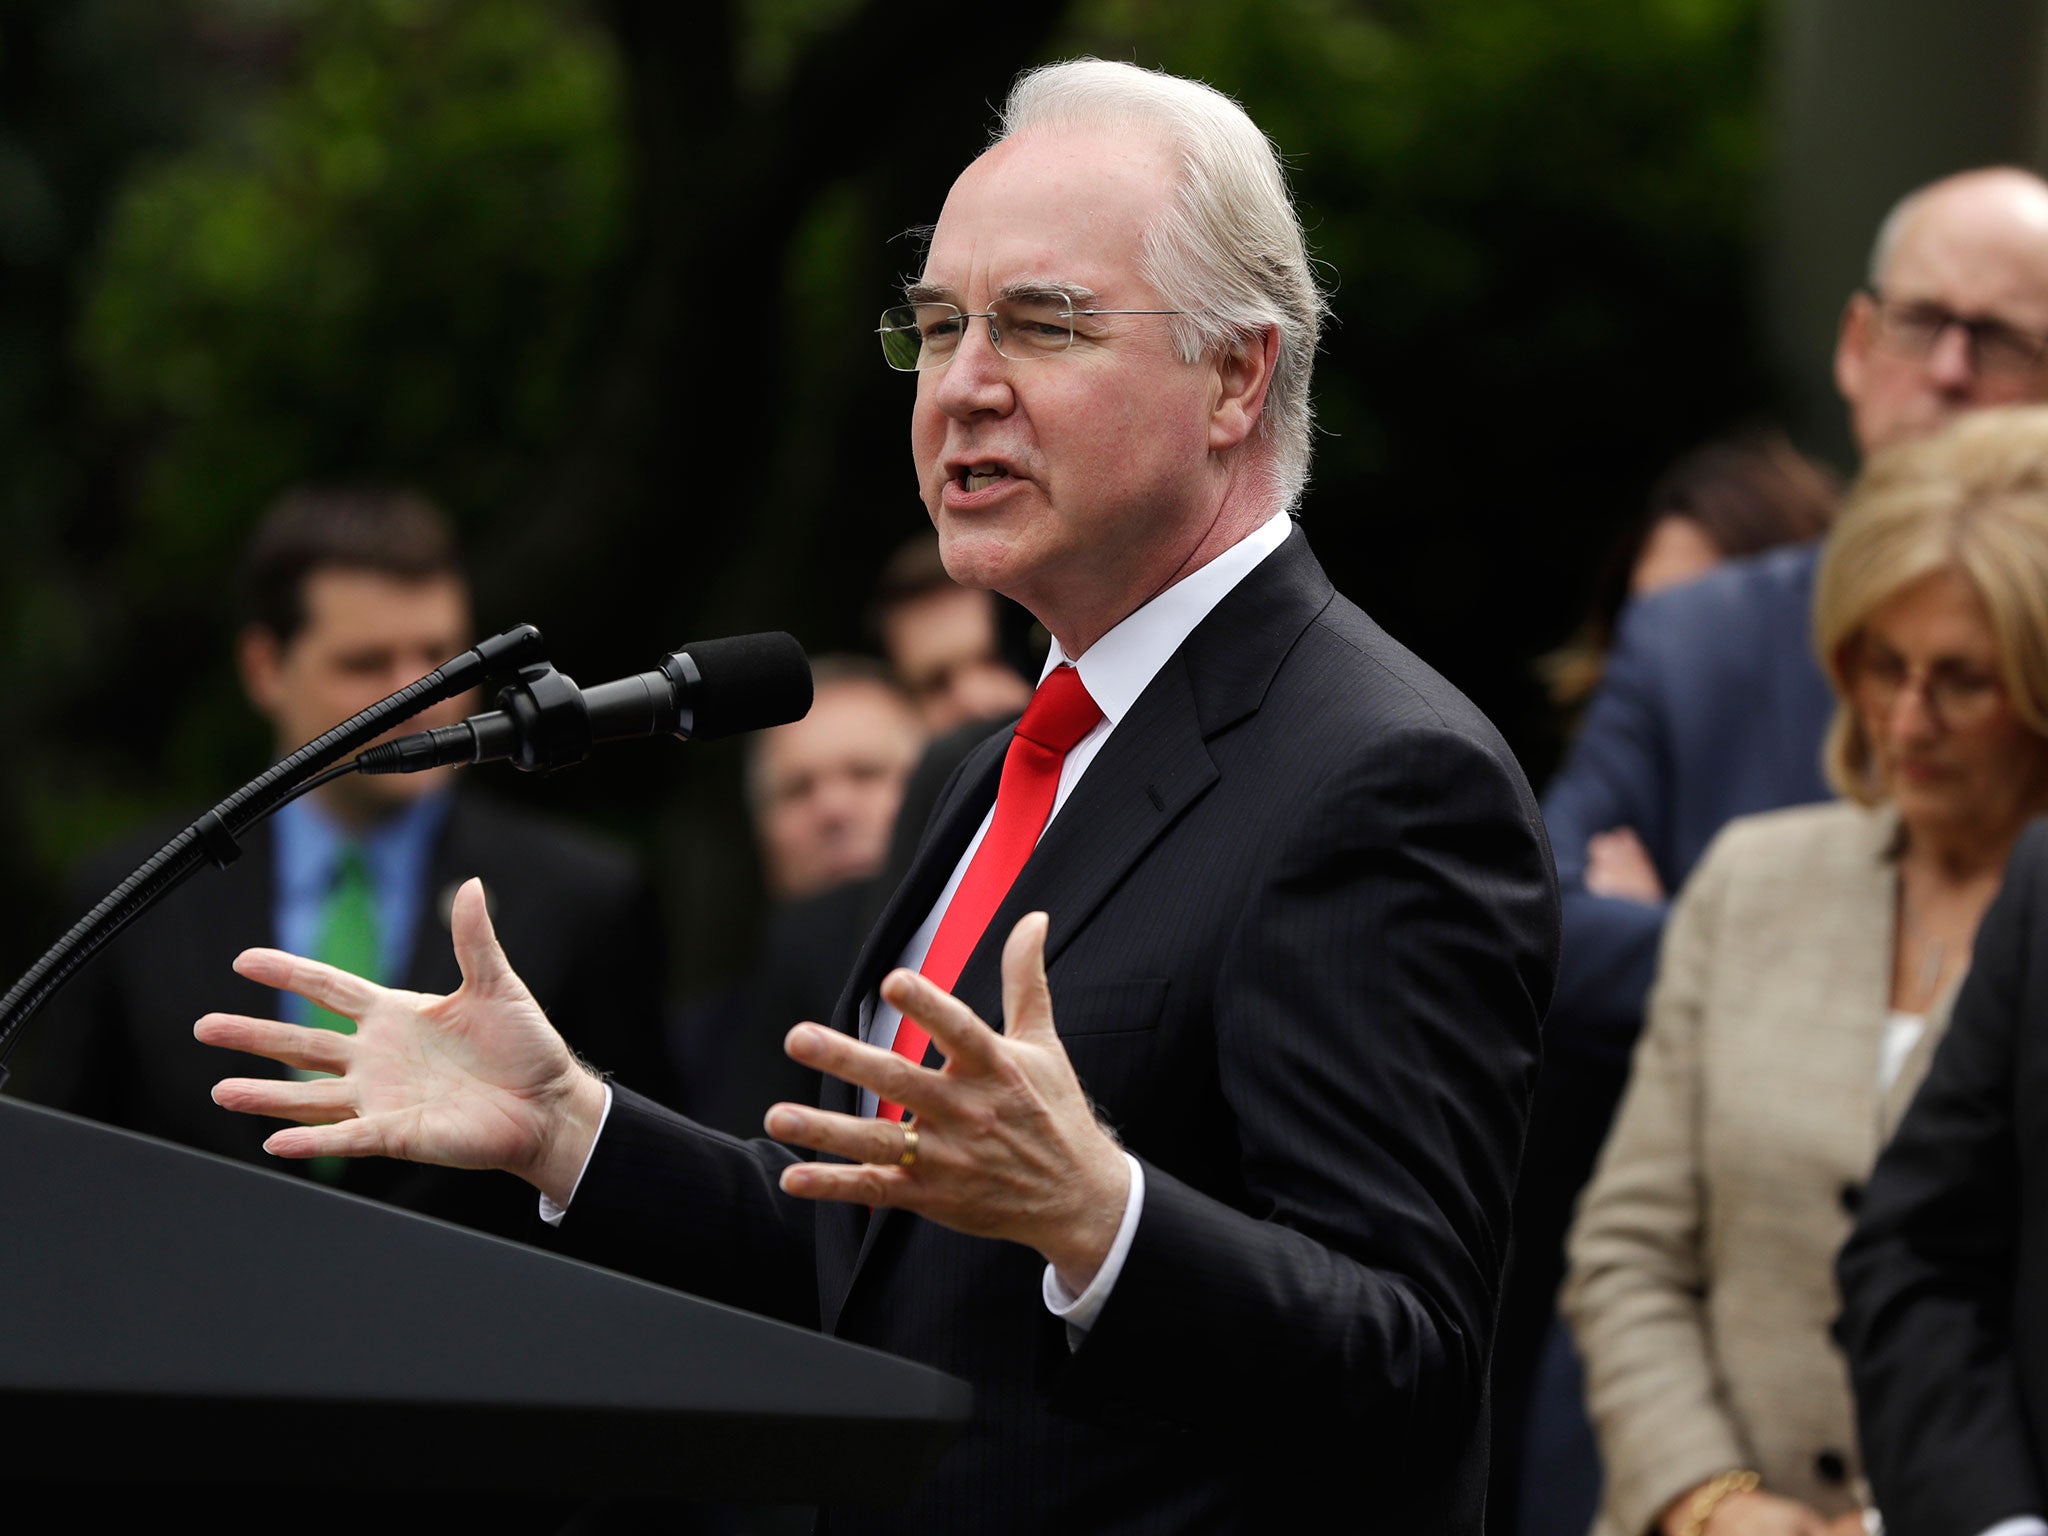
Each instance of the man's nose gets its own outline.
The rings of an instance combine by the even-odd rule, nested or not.
[[[1943,389],[1958,391],[1967,390],[1976,382],[1977,374],[1973,337],[1967,326],[1953,320],[1938,334],[1928,355],[1926,365],[1930,379]]]
[[[954,416],[965,416],[987,411],[1005,412],[1013,402],[1010,371],[1016,365],[995,348],[990,321],[983,317],[969,320],[952,358],[938,372],[935,397],[941,409]]]
[[[860,804],[852,779],[842,775],[833,775],[822,779],[813,787],[811,805],[813,814],[820,823],[828,825],[841,825],[855,819]]]

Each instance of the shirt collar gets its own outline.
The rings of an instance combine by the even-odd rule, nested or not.
[[[450,793],[440,791],[417,798],[365,831],[354,834],[325,813],[311,797],[299,798],[280,809],[273,820],[281,894],[288,900],[305,896],[317,900],[326,893],[345,842],[357,842],[373,879],[379,879],[394,862],[430,844],[450,805]]]
[[[1148,601],[1107,632],[1074,663],[1087,690],[1113,728],[1191,632],[1244,577],[1285,541],[1292,529],[1291,516],[1283,510],[1239,542]],[[1055,637],[1039,681],[1068,660]]]

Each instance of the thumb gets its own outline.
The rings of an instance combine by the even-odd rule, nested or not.
[[[1017,923],[1005,943],[1001,962],[1004,1032],[1011,1039],[1039,1038],[1055,1036],[1051,999],[1043,952],[1050,919],[1044,911],[1027,914]]]
[[[462,884],[453,900],[450,917],[451,933],[456,960],[466,988],[488,993],[502,990],[508,981],[516,985],[518,981],[495,935],[481,879],[473,877]]]

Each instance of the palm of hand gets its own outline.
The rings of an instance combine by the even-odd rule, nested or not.
[[[496,943],[479,883],[471,880],[457,895],[451,926],[464,983],[450,996],[433,996],[384,988],[328,966],[272,950],[251,950],[237,959],[236,970],[263,985],[289,990],[358,1022],[353,1035],[229,1015],[207,1015],[194,1030],[202,1041],[263,1056],[326,1076],[311,1081],[231,1078],[218,1085],[213,1097],[229,1109],[300,1122],[269,1137],[264,1146],[277,1156],[294,1157],[381,1155],[457,1167],[505,1169],[538,1182],[561,1177],[548,1155],[566,1152],[564,1108],[584,1073]]]
[[[359,1021],[347,1079],[361,1129],[373,1132],[383,1155],[471,1168],[509,1168],[530,1157],[564,1070],[565,1045],[520,979],[509,970],[486,984],[470,978],[453,994],[436,996],[396,991],[383,992]]]

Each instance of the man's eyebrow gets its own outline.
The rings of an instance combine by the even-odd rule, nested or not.
[[[999,298],[1012,301],[1036,298],[1059,297],[1078,307],[1093,302],[1097,297],[1096,292],[1084,285],[1051,278],[1027,278],[1013,281],[1004,285],[999,291]]]
[[[1097,293],[1084,285],[1051,278],[1026,278],[1005,283],[995,295],[1000,302],[1051,297],[1061,298],[1078,308],[1096,301]],[[918,282],[907,285],[903,291],[907,304],[946,303],[962,308],[957,292],[945,284]]]

